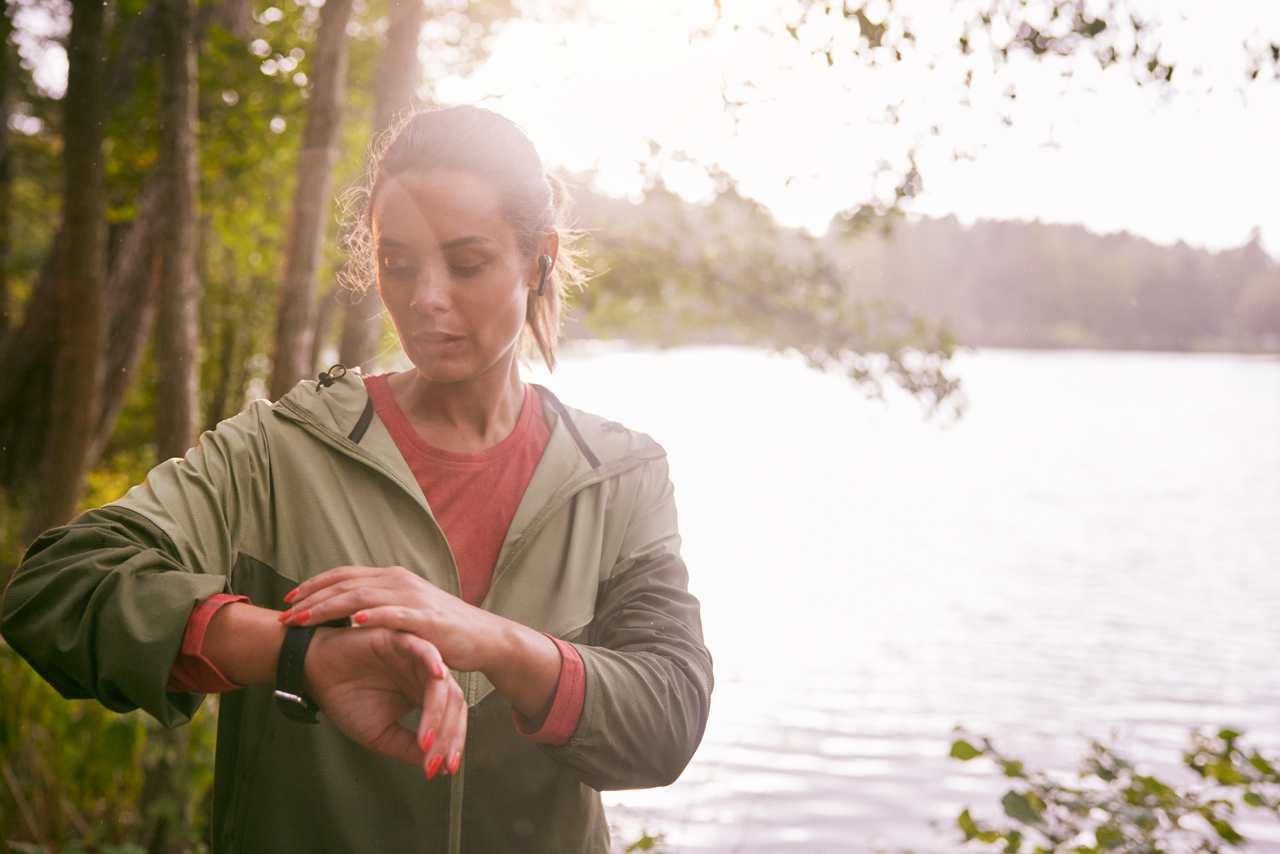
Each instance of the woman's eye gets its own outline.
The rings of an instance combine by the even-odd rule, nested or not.
[[[384,273],[396,277],[407,275],[412,273],[414,269],[409,259],[403,256],[393,255],[389,255],[383,257],[379,266]]]
[[[452,265],[453,272],[458,275],[465,278],[477,275],[482,271],[484,264],[482,262],[474,264],[456,264]]]

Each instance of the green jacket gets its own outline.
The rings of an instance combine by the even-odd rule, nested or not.
[[[702,641],[698,600],[689,594],[664,450],[647,436],[564,406],[540,388],[551,439],[510,525],[483,608],[575,644],[586,668],[585,704],[576,732],[562,748],[535,744],[516,733],[509,705],[479,673],[455,673],[470,703],[467,741],[459,774],[427,780],[422,771],[357,746],[326,721],[313,725],[290,722],[275,708],[270,685],[256,685],[222,695],[219,720],[213,816],[215,852],[607,852],[608,828],[598,790],[662,786],[677,779],[698,746],[707,719],[712,682],[711,659]],[[247,594],[255,605],[283,610],[283,596],[305,578],[342,564],[404,565],[455,596],[461,591],[452,553],[406,463],[374,411],[354,371],[326,389],[304,382],[274,406],[261,400],[203,437],[184,459],[163,462],[119,502],[89,512],[34,542],[0,602],[0,632],[66,698],[96,698],[115,711],[143,708],[169,727],[189,721],[204,695],[165,692],[191,608],[215,592]]]

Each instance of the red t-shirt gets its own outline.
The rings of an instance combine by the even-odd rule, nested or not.
[[[527,384],[524,405],[514,431],[497,445],[478,452],[453,452],[431,446],[418,435],[390,392],[385,374],[364,379],[376,412],[408,464],[455,556],[464,601],[478,606],[487,594],[498,556],[516,510],[550,438],[537,392]],[[194,608],[167,686],[170,691],[218,692],[236,689],[201,653],[204,635],[213,612],[224,603],[246,599],[219,594]],[[562,665],[555,700],[541,729],[530,732],[513,708],[517,731],[534,741],[563,746],[576,729],[585,696],[585,670],[579,654],[571,645],[552,637],[561,653]]]
[[[551,436],[543,419],[540,398],[531,385],[526,385],[526,396],[519,419],[511,434],[494,446],[477,452],[457,452],[436,448],[422,439],[393,398],[385,374],[366,378],[365,383],[377,413],[406,460],[452,550],[456,562],[464,601],[479,606],[487,594],[497,559],[516,510]]]

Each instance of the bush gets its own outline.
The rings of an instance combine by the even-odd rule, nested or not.
[[[0,833],[0,841],[21,854],[72,852],[177,854],[205,851],[211,802],[217,702],[209,702],[188,726],[168,731],[144,713],[114,714],[93,700],[66,701],[6,644],[0,642]]]
[[[1199,778],[1195,785],[1174,785],[1142,773],[1112,749],[1094,741],[1076,781],[1069,784],[1041,771],[1029,772],[1020,761],[1001,755],[986,738],[980,748],[964,738],[953,742],[951,756],[964,762],[985,755],[1016,785],[1001,799],[1007,822],[997,826],[976,821],[966,808],[956,820],[963,841],[1006,854],[1187,854],[1194,851],[1216,854],[1245,847],[1247,841],[1235,826],[1238,812],[1245,808],[1266,810],[1280,815],[1280,779],[1273,760],[1240,745],[1241,734],[1224,728],[1213,735],[1193,734],[1184,762]]]

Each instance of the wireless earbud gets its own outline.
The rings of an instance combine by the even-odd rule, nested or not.
[[[539,266],[541,270],[541,277],[539,286],[537,290],[537,295],[540,296],[544,295],[551,268],[552,260],[548,254],[542,254],[539,259]]]

